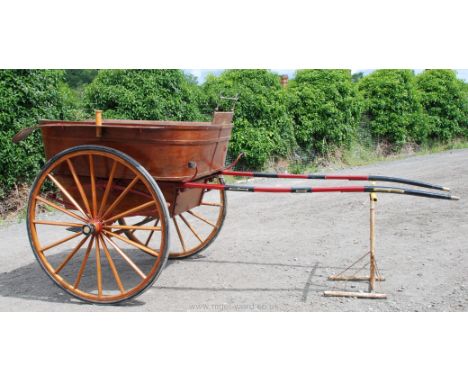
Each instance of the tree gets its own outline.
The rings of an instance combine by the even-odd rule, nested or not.
[[[70,88],[75,89],[91,83],[98,73],[98,69],[69,69],[65,71],[65,79]]]
[[[31,136],[18,144],[14,144],[11,140],[14,134],[23,128],[33,126],[41,119],[56,119],[73,118],[75,111],[72,102],[67,102],[64,93],[67,89],[63,82],[64,72],[56,70],[0,70],[0,198],[5,196],[16,183],[31,181],[35,176],[44,162],[43,146],[41,140],[39,131],[34,132]]]
[[[289,111],[293,119],[295,135],[297,142],[304,150],[324,154],[335,148],[349,145],[352,141],[359,123],[360,112],[361,108],[359,98],[349,70],[301,70],[296,73],[295,82],[289,88]]]
[[[206,115],[211,114],[217,105],[223,110],[230,110],[233,102],[220,99],[220,95],[231,96],[238,96],[239,100],[235,106],[234,125],[229,151],[232,156],[235,156],[242,151],[247,155],[242,163],[252,168],[263,168],[269,160],[279,157],[285,157],[295,148],[295,142],[292,121],[287,112],[284,89],[280,86],[279,77],[275,74],[267,70],[257,70],[226,70],[218,78],[210,74],[203,86],[204,100],[202,104],[202,109]]]
[[[364,77],[364,73],[362,72],[357,72],[353,74],[352,75],[352,80],[353,82],[357,82],[363,78]]]
[[[464,82],[458,79],[454,70],[427,70],[416,77],[416,84],[419,91],[422,105],[427,114],[428,132],[428,138],[446,141],[467,133],[468,125],[468,101],[466,93],[464,89]]]
[[[197,120],[201,118],[198,107],[200,92],[194,79],[187,76],[180,70],[101,70],[93,81],[85,90],[85,107],[88,112],[98,109],[103,110],[106,118],[129,119],[164,120]]]
[[[424,128],[424,118],[421,105],[415,85],[415,77],[413,71],[409,70],[376,70],[358,82],[359,89],[364,99],[364,109],[365,117],[368,121],[368,126],[373,136],[380,141],[385,141],[394,145],[397,149],[410,140],[413,139],[418,142],[423,141],[426,136],[426,132]]]

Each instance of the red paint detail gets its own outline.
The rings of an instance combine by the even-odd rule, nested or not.
[[[183,183],[182,187],[185,188],[198,188],[209,189],[224,190],[225,188],[225,186],[221,184],[210,184],[191,182],[185,182],[187,183]]]
[[[330,180],[354,180],[368,180],[368,176],[366,175],[325,175],[325,179]]]
[[[225,170],[221,172],[223,175],[227,175],[243,177],[251,177],[253,176],[253,172],[234,171],[229,170]]]
[[[312,193],[313,192],[364,192],[366,187],[362,186],[349,186],[347,187],[313,187]]]

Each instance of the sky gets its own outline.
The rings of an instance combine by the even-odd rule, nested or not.
[[[206,76],[210,73],[218,75],[225,69],[186,69],[185,72],[189,73],[197,77],[199,83],[204,83]],[[288,74],[289,78],[293,78],[295,73],[296,69],[270,69],[274,72],[281,74]],[[468,69],[458,69],[457,72],[458,77],[468,83]],[[362,72],[366,75],[372,72],[375,69],[352,69],[352,73],[358,72]],[[423,69],[414,69],[417,74],[423,71]]]

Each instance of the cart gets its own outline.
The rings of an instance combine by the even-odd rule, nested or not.
[[[41,121],[38,126],[23,130],[14,137],[14,141],[20,141],[37,128],[41,130],[47,162],[32,185],[27,212],[27,229],[32,249],[40,265],[53,282],[76,298],[98,304],[120,303],[135,297],[151,286],[160,274],[168,258],[183,258],[192,256],[207,248],[219,234],[225,219],[227,206],[226,191],[311,193],[318,192],[347,192],[392,193],[449,200],[454,198],[445,187],[411,180],[381,176],[294,174],[279,174],[233,171],[236,162],[226,167],[225,161],[232,128],[233,112],[214,112],[211,122],[142,121],[124,120],[103,120],[99,110],[95,120],[74,122],[66,121]],[[226,185],[222,175],[273,178],[369,181],[391,182],[432,189],[439,192],[385,186],[301,187],[265,187],[250,185]]]

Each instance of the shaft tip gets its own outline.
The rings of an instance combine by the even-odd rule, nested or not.
[[[450,191],[450,188],[446,187],[442,187],[443,191]]]
[[[459,200],[461,199],[457,196],[451,196],[451,198],[450,196],[451,200]]]

